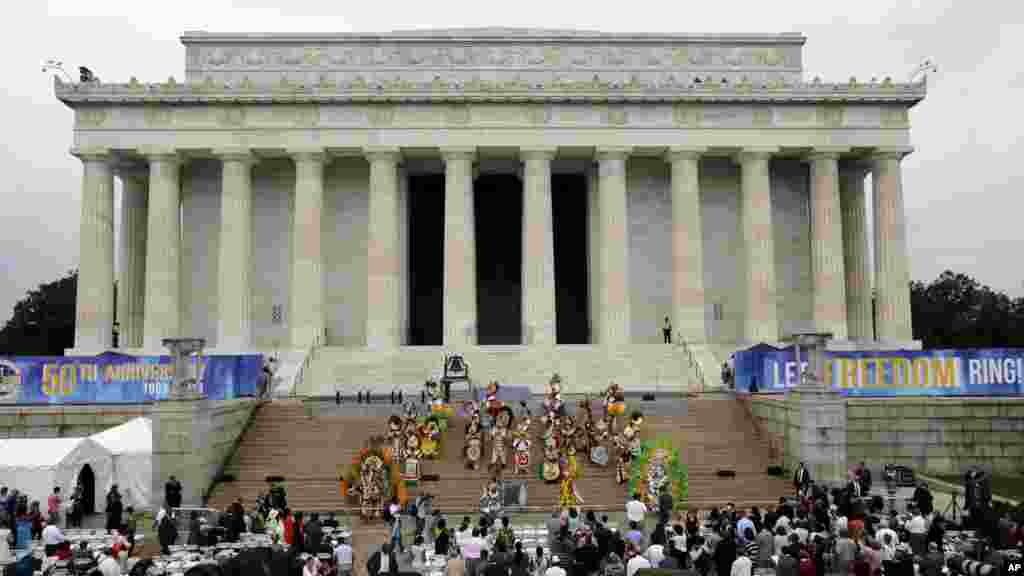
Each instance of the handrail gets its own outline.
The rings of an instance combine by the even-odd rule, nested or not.
[[[687,343],[682,337],[682,332],[677,333],[677,340],[683,349],[684,353],[689,364],[696,376],[700,386],[699,393],[703,393],[706,391],[707,385],[702,366]]]
[[[762,422],[754,414],[752,408],[752,399],[748,396],[738,398],[748,418],[754,425],[756,435],[767,440],[768,444],[769,460],[771,464],[781,466],[780,450],[778,439],[766,429]]]

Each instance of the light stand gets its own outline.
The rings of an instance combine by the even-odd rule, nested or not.
[[[958,502],[958,493],[954,492],[949,503],[948,503],[943,512],[943,516],[950,519],[955,524],[959,524],[958,516],[962,521],[963,514],[962,509]]]

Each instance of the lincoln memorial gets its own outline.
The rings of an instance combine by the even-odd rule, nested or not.
[[[614,380],[627,387],[670,390],[717,382],[718,367],[736,348],[810,331],[833,333],[833,346],[876,349],[913,348],[901,160],[912,151],[908,111],[925,96],[925,84],[844,78],[835,83],[804,77],[802,34],[626,34],[514,29],[466,29],[364,34],[252,34],[184,33],[185,78],[54,83],[56,97],[75,112],[72,151],[83,166],[75,354],[111,350],[115,320],[120,348],[129,353],[160,352],[163,337],[203,337],[212,353],[274,352],[305,366],[299,394],[418,385],[440,368],[444,351],[464,354],[476,379],[542,388],[554,371],[560,373],[568,391],[594,391]],[[673,343],[662,343],[667,317]]]

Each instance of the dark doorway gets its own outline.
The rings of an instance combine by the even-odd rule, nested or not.
[[[409,325],[408,344],[414,346],[434,345],[439,346],[443,344],[444,206],[444,174],[409,175],[408,192],[409,244],[408,248],[409,282]]]
[[[588,244],[588,227],[587,187],[585,174],[574,174],[557,174],[552,176],[552,204],[556,302],[556,340],[558,344],[589,344]]]
[[[85,464],[78,475],[77,484],[82,486],[82,507],[84,515],[91,515],[95,513],[95,480],[94,473],[90,465]]]
[[[514,174],[481,175],[474,183],[474,212],[476,243],[478,342],[482,345],[497,344],[520,344],[522,335],[522,284],[521,275],[523,194],[522,181]]]

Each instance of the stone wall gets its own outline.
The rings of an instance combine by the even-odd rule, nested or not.
[[[142,404],[133,405],[106,405],[0,406],[0,438],[36,438],[85,437],[125,423],[139,416],[146,416],[150,414],[150,405]]]
[[[936,398],[908,397],[903,398],[855,398],[847,400],[847,421],[848,461],[851,466],[864,460],[874,470],[886,464],[903,464],[921,472],[937,474],[960,474],[967,465],[989,466],[996,474],[1024,474],[1024,398]],[[786,467],[791,470],[799,458],[800,416],[798,408],[789,404],[783,396],[756,395],[749,400],[752,412],[782,451]]]
[[[170,475],[175,475],[183,485],[182,501],[185,506],[200,506],[213,483],[234,451],[241,435],[247,426],[258,403],[254,398],[227,401],[195,400],[165,401],[155,404],[152,412],[153,422],[153,493],[159,501],[164,493],[164,484]]]

